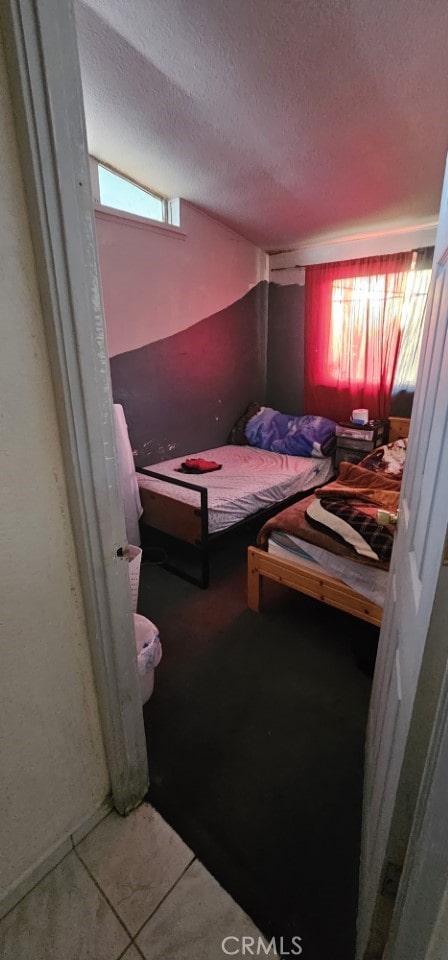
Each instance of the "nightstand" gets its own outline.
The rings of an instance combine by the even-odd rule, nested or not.
[[[336,440],[335,463],[337,468],[342,461],[358,463],[370,452],[377,447],[387,442],[389,425],[387,420],[374,420],[359,426],[354,424],[350,421],[341,421],[336,426]]]

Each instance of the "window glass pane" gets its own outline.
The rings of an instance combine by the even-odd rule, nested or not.
[[[341,279],[333,282],[332,289],[331,323],[328,347],[327,365],[329,380],[343,386],[376,383],[381,361],[381,344],[390,338],[398,322],[401,331],[399,355],[394,388],[394,392],[400,389],[414,390],[418,364],[427,294],[431,275],[431,270],[412,270],[402,273]]]
[[[98,168],[100,195],[100,204],[139,216],[160,221],[164,221],[164,202],[146,191],[99,164]]]
[[[331,325],[328,362],[329,377],[342,385],[355,384],[363,384],[370,385],[376,381],[380,359],[380,347],[383,340],[389,336],[394,327],[402,304],[401,290],[396,288],[395,275],[383,275],[379,274],[333,281]]]
[[[431,276],[431,269],[411,270],[408,275],[401,319],[402,337],[394,387],[394,393],[404,390],[413,392],[416,383],[426,304]]]

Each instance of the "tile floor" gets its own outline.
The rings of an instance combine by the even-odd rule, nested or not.
[[[260,934],[252,922],[206,870],[180,838],[149,805],[143,804],[125,820],[112,811],[64,857],[0,923],[0,955],[3,960],[142,960],[224,960],[226,953],[222,946],[223,937],[239,938],[228,941],[228,955],[241,956],[239,948],[242,937],[253,937],[257,942]]]

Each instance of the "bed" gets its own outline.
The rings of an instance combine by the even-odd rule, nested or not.
[[[269,451],[254,446],[229,444],[197,453],[194,457],[223,464],[220,470],[196,476],[189,476],[179,473],[180,464],[185,458],[179,457],[144,468],[137,468],[139,489],[143,512],[141,519],[143,524],[195,547],[201,558],[201,576],[197,578],[170,564],[164,566],[203,588],[209,584],[209,545],[213,539],[256,516],[265,518],[271,511],[287,505],[316,487],[327,482],[334,473],[333,459],[329,457],[304,457]]]
[[[273,580],[378,626],[381,624],[383,603],[388,575],[388,561],[374,560],[366,554],[361,556],[351,547],[335,541],[334,536],[327,535],[320,529],[318,535],[312,530],[308,516],[312,517],[318,498],[309,495],[289,511],[282,511],[264,525],[258,537],[258,546],[248,548],[248,607],[257,612],[260,608],[264,578]],[[389,440],[391,444],[407,438],[409,430],[409,419],[390,417]],[[350,474],[351,464],[341,465],[341,477],[359,476],[362,472],[355,466]],[[382,489],[396,489],[386,479]],[[328,497],[335,484],[329,483],[327,490]],[[398,500],[400,482],[396,486]],[[378,506],[383,505],[379,495]]]

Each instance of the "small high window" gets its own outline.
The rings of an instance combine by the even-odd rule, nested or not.
[[[141,217],[159,221],[166,222],[167,218],[166,212],[167,208],[166,200],[153,194],[104,166],[98,163],[99,200],[101,205],[109,207]]]

